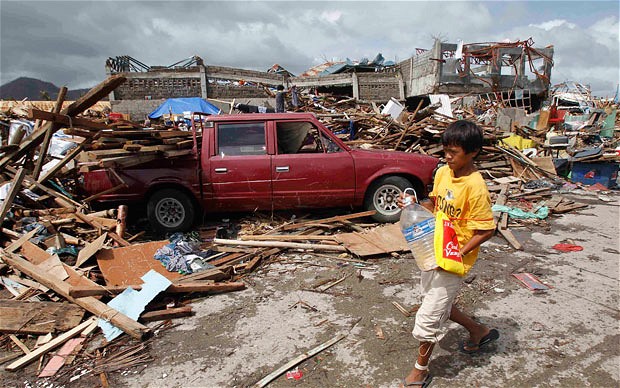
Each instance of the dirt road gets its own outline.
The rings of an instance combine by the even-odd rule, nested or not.
[[[154,342],[153,354],[156,360],[144,372],[123,376],[117,383],[137,387],[233,387],[250,386],[299,355],[339,335],[347,335],[344,339],[298,366],[303,375],[300,380],[287,379],[283,374],[270,384],[274,387],[396,387],[412,366],[417,345],[410,334],[415,318],[404,316],[391,302],[396,302],[407,309],[419,304],[417,286],[419,272],[410,256],[371,260],[364,265],[307,254],[289,252],[246,278],[249,287],[245,291],[215,296],[193,303],[197,316],[181,320],[182,324]],[[502,237],[495,237],[483,247],[480,258],[458,300],[461,307],[500,331],[501,339],[483,354],[472,356],[458,353],[457,346],[467,333],[455,325],[440,343],[433,357],[430,369],[436,387],[472,386],[485,387],[520,386],[576,386],[611,387],[620,384],[619,279],[619,226],[618,195],[612,196],[613,202],[600,201],[596,196],[583,194],[574,198],[593,205],[585,210],[549,218],[549,228],[513,229],[525,248],[518,252],[508,247]],[[553,288],[547,292],[536,294],[519,285],[510,275],[514,272],[532,272]],[[568,241],[583,247],[583,251],[565,253],[552,249],[553,244]],[[316,283],[347,278],[322,293],[314,290]]]
[[[150,353],[154,359],[147,367],[109,374],[110,386],[147,387],[242,387],[251,386],[290,361],[321,344],[344,334],[344,339],[298,365],[302,376],[298,381],[282,375],[271,382],[270,387],[397,387],[414,363],[417,346],[411,335],[415,314],[407,317],[394,306],[393,301],[408,310],[419,304],[417,286],[420,273],[410,255],[395,258],[387,256],[362,263],[340,260],[321,255],[289,251],[244,278],[248,288],[243,291],[211,296],[192,302],[196,316],[174,320],[179,325],[160,333],[151,343]],[[574,199],[591,204],[588,208],[561,216],[550,216],[547,226],[511,229],[524,245],[524,251],[515,251],[498,235],[482,247],[480,259],[467,279],[458,300],[459,307],[501,332],[501,338],[484,353],[472,356],[459,353],[458,342],[466,337],[465,330],[454,325],[435,350],[429,371],[434,375],[433,387],[578,387],[617,387],[620,382],[619,277],[619,192],[600,200],[592,193],[576,193]],[[35,365],[17,374],[0,371],[6,386],[100,386],[98,376],[85,377],[70,382],[33,380]],[[534,293],[523,287],[510,275],[515,272],[534,273],[553,288],[543,293]],[[583,251],[564,253],[551,248],[559,242],[570,242],[583,247]],[[345,278],[331,287],[326,286]]]

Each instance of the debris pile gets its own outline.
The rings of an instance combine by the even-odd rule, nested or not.
[[[0,343],[7,354],[0,359],[8,371],[15,371],[39,359],[38,377],[77,378],[85,374],[98,375],[103,382],[107,373],[133,365],[148,363],[149,337],[170,326],[169,319],[191,315],[191,297],[244,289],[247,274],[269,260],[278,260],[284,249],[307,250],[350,264],[363,265],[363,258],[409,252],[398,226],[354,223],[372,214],[367,212],[316,219],[310,217],[291,220],[257,214],[241,221],[241,228],[229,223],[201,227],[196,233],[172,235],[163,240],[148,240],[147,230],[129,234],[126,206],[96,212],[89,207],[98,196],[84,197],[77,183],[80,172],[103,168],[114,171],[159,158],[174,158],[191,154],[194,146],[193,131],[174,130],[161,123],[148,128],[126,119],[97,114],[92,107],[124,81],[123,75],[113,75],[75,102],[64,107],[62,90],[51,112],[36,108],[3,110],[3,121],[26,117],[37,121],[32,128],[19,124],[3,128],[0,155],[0,220],[5,220],[1,230],[4,243],[0,252],[1,310]],[[375,148],[442,156],[441,134],[452,121],[463,118],[478,122],[484,129],[486,144],[477,162],[492,194],[498,231],[515,250],[523,247],[509,228],[543,224],[550,214],[562,214],[588,206],[561,195],[583,187],[601,193],[613,186],[618,159],[618,130],[617,105],[590,101],[562,110],[563,93],[551,106],[533,114],[494,100],[439,97],[424,107],[422,99],[411,113],[396,101],[383,107],[346,97],[302,95],[298,111],[314,112],[326,126],[352,147]],[[344,279],[340,277],[312,287],[312,291],[324,293]],[[595,163],[612,164],[616,169],[596,170]],[[118,183],[106,194],[126,186],[117,173]],[[155,327],[145,324],[153,321],[165,321]],[[54,139],[61,128],[66,138]],[[64,148],[57,154],[50,149]],[[401,313],[412,313],[401,306]],[[586,164],[583,174],[579,163]],[[129,335],[116,339],[123,332]]]

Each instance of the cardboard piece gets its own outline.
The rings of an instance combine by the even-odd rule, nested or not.
[[[141,278],[144,282],[140,291],[129,288],[109,302],[108,306],[124,314],[128,317],[137,321],[140,315],[148,303],[152,300],[161,292],[170,286],[172,282],[154,270],[151,270]],[[99,324],[107,341],[111,341],[124,332],[112,324],[108,321],[100,319]]]
[[[108,286],[128,286],[142,283],[141,276],[150,270],[154,270],[168,279],[172,281],[184,276],[178,273],[169,271],[157,260],[153,258],[156,251],[160,248],[169,243],[168,240],[157,241],[131,245],[132,246],[110,249],[103,249],[98,252],[96,256],[99,267]]]
[[[409,250],[406,240],[403,236],[398,223],[394,223],[381,226],[364,233],[357,232],[340,234],[334,236],[337,241],[341,243],[351,252],[361,257]]]

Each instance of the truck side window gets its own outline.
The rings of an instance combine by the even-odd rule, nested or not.
[[[327,153],[332,153],[341,152],[342,150],[333,140],[323,133],[321,131],[321,141]]]
[[[337,145],[310,122],[278,122],[276,125],[278,154],[322,153],[327,152],[339,152],[340,148]]]
[[[245,123],[219,124],[217,128],[218,152],[220,156],[260,155],[266,154],[265,125],[262,121],[258,123]]]

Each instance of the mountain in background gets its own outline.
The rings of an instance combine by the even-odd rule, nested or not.
[[[19,78],[0,86],[0,99],[10,99],[21,100],[25,98],[32,101],[51,100],[56,100],[60,88],[51,83],[32,78],[24,77]],[[68,90],[65,100],[70,101],[75,100],[90,90],[91,89],[76,89],[74,90]]]

